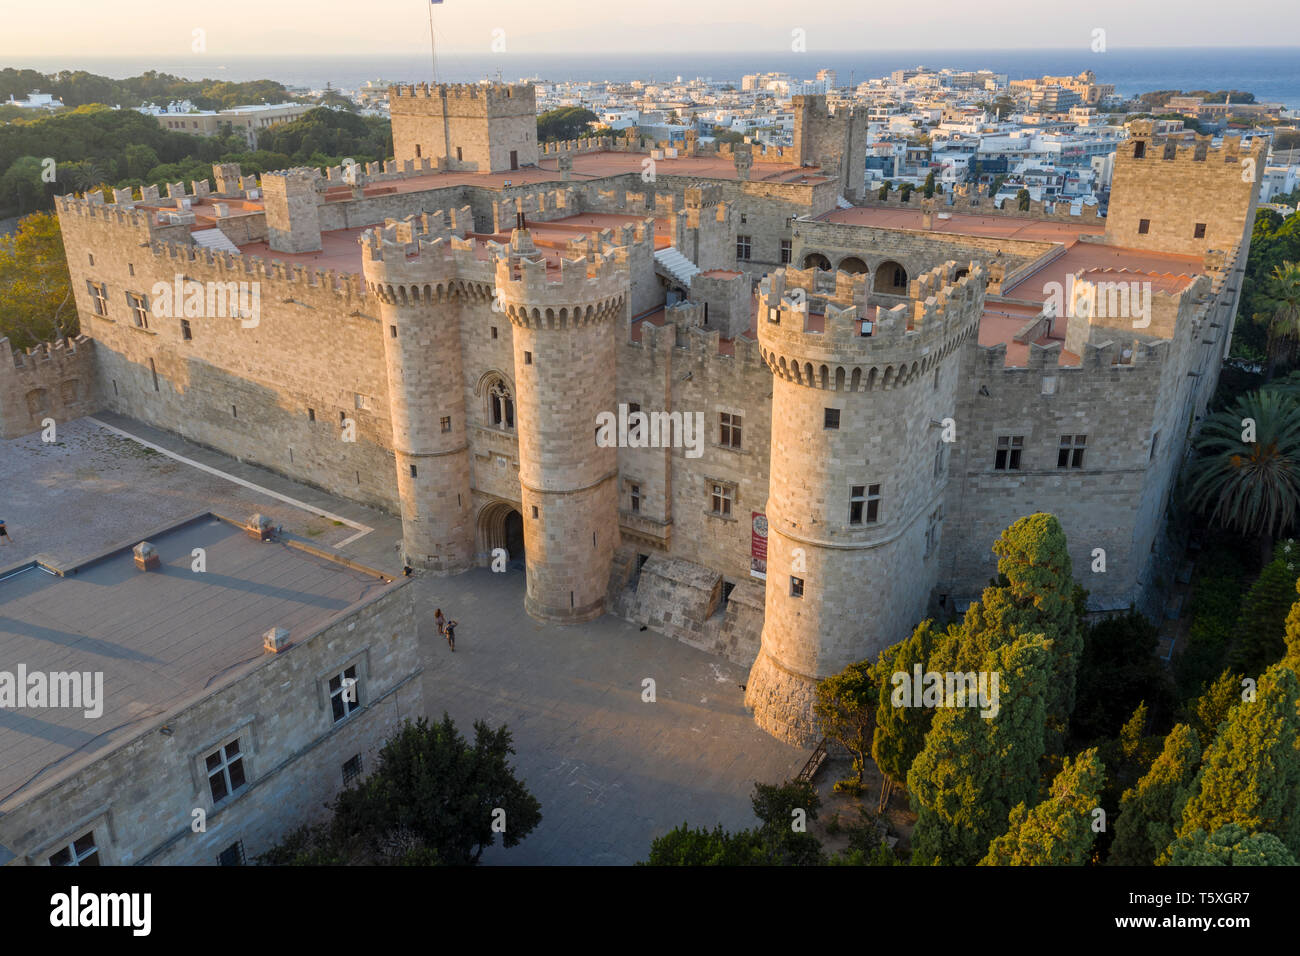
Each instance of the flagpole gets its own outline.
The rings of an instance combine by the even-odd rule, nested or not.
[[[433,74],[433,83],[437,84],[436,55],[436,43],[432,13],[433,2],[428,3],[431,44],[431,62]]]

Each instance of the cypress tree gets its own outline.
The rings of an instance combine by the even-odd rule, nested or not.
[[[1187,724],[1178,724],[1167,736],[1161,753],[1138,783],[1123,794],[1108,862],[1115,865],[1143,866],[1168,862],[1166,851],[1173,839],[1192,789],[1201,756],[1200,744],[1195,731]]]
[[[1277,837],[1270,833],[1250,834],[1238,824],[1226,824],[1211,834],[1199,829],[1181,838],[1170,847],[1171,863],[1176,866],[1297,866],[1297,859]]]
[[[922,707],[893,707],[893,674],[913,675],[915,665],[920,665],[923,672],[928,668],[935,638],[931,621],[927,620],[917,626],[911,637],[882,651],[877,661],[875,678],[878,691],[878,701],[871,749],[873,758],[879,768],[895,785],[905,786],[908,770],[925,745],[925,739],[933,717],[933,710]]]
[[[1082,866],[1088,862],[1096,835],[1094,828],[1094,812],[1100,805],[1100,796],[1105,772],[1097,750],[1093,748],[1082,753],[1073,761],[1066,759],[1062,768],[1052,782],[1047,799],[1030,809],[1020,802],[1009,814],[1009,830],[993,841],[979,865],[1018,866]]]

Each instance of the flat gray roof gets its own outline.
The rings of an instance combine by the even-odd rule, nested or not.
[[[215,688],[250,670],[264,659],[263,634],[273,626],[288,628],[291,641],[302,640],[348,608],[392,585],[386,578],[279,542],[260,542],[225,521],[209,514],[148,537],[160,556],[162,567],[146,573],[136,569],[130,545],[59,576],[36,565],[0,578],[0,671],[16,675],[21,664],[29,673],[58,671],[103,672],[103,713],[98,718],[86,718],[83,708],[0,708],[0,808],[12,803],[14,795],[93,760]],[[204,548],[206,571],[191,571],[194,548]]]

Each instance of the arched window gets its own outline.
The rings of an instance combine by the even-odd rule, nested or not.
[[[495,379],[489,386],[487,392],[489,407],[489,421],[494,427],[508,429],[514,428],[514,405],[513,398],[506,384],[501,379]]]

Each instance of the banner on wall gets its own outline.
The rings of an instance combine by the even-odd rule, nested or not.
[[[766,580],[768,523],[764,513],[751,512],[751,577]]]

